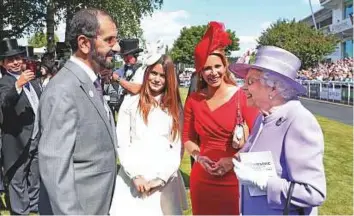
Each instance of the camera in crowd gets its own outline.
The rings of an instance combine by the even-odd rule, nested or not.
[[[35,73],[35,77],[38,78],[42,76],[41,69],[41,62],[36,61],[32,60],[24,60],[26,61],[25,66],[26,64],[26,69],[29,70],[33,71]]]
[[[34,54],[34,48],[31,46],[23,46],[19,48],[26,50],[25,51],[25,55],[24,58],[25,68],[26,70],[30,70],[34,72],[35,73],[35,77],[38,78],[42,76],[41,69],[41,62],[37,60],[35,55]]]
[[[115,110],[119,110],[120,106],[122,102],[121,101],[123,98],[118,95],[117,93],[112,93],[112,92],[108,94],[109,98],[110,99],[108,103],[111,108],[112,106]]]
[[[49,74],[53,76],[57,73],[59,67],[65,63],[66,62],[62,63],[60,59],[59,61],[55,60],[55,55],[47,52],[42,55],[40,62],[34,54],[34,51],[32,46],[26,46],[24,47],[20,47],[25,50],[24,63],[25,68],[34,72],[36,78],[40,78],[45,77]],[[57,51],[61,57],[66,50],[62,48],[64,47],[59,45],[59,49],[57,46]]]

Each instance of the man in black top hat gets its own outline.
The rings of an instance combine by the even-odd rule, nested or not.
[[[0,44],[0,56],[3,60],[3,67],[5,70],[3,77],[0,81],[0,106],[2,111],[3,117],[0,123],[2,134],[2,153],[3,157],[5,178],[8,186],[11,214],[27,214],[38,211],[39,180],[38,157],[38,140],[39,134],[37,112],[39,101],[41,91],[37,80],[35,80],[35,75],[34,71],[25,69],[24,58],[25,49],[21,49],[18,45],[16,39],[4,39]]]
[[[112,78],[113,82],[112,83],[113,87],[118,94],[119,98],[118,101],[118,110],[120,105],[123,101],[126,95],[133,95],[138,94],[140,90],[142,85],[143,77],[144,74],[137,70],[139,66],[137,64],[137,60],[139,53],[143,51],[143,49],[139,48],[139,39],[124,39],[119,42],[121,49],[121,56],[123,57],[125,65],[113,73]]]
[[[34,51],[34,47],[32,46],[19,46],[19,48],[24,50],[24,55],[25,53],[24,57],[28,59],[35,60],[36,60],[35,58]]]

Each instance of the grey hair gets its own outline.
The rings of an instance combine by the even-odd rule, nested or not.
[[[260,80],[263,85],[266,85],[272,88],[275,88],[280,96],[287,101],[297,98],[298,94],[298,92],[283,78],[282,77],[270,72],[265,71],[263,74],[263,75]]]

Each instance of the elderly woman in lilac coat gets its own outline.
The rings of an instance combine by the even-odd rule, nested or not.
[[[230,65],[230,69],[236,76],[245,80],[244,89],[248,98],[247,102],[251,106],[258,107],[261,113],[256,120],[254,128],[240,154],[270,151],[274,166],[274,175],[270,175],[266,171],[256,170],[244,162],[241,156],[234,160],[234,170],[242,186],[241,202],[241,211],[243,215],[258,215],[262,214],[271,215],[284,214],[284,209],[289,210],[288,214],[298,214],[315,215],[319,213],[317,207],[324,202],[326,195],[326,184],[323,161],[324,147],[323,133],[314,115],[304,107],[298,99],[298,95],[304,94],[306,90],[294,80],[302,62],[293,54],[280,48],[271,46],[264,46],[258,50],[254,64],[241,64],[237,63]],[[264,193],[258,194],[250,192],[255,188]]]

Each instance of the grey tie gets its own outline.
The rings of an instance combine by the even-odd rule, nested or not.
[[[99,94],[101,100],[103,103],[103,90],[101,85],[100,80],[101,79],[97,78],[94,83],[94,85],[96,89]]]

